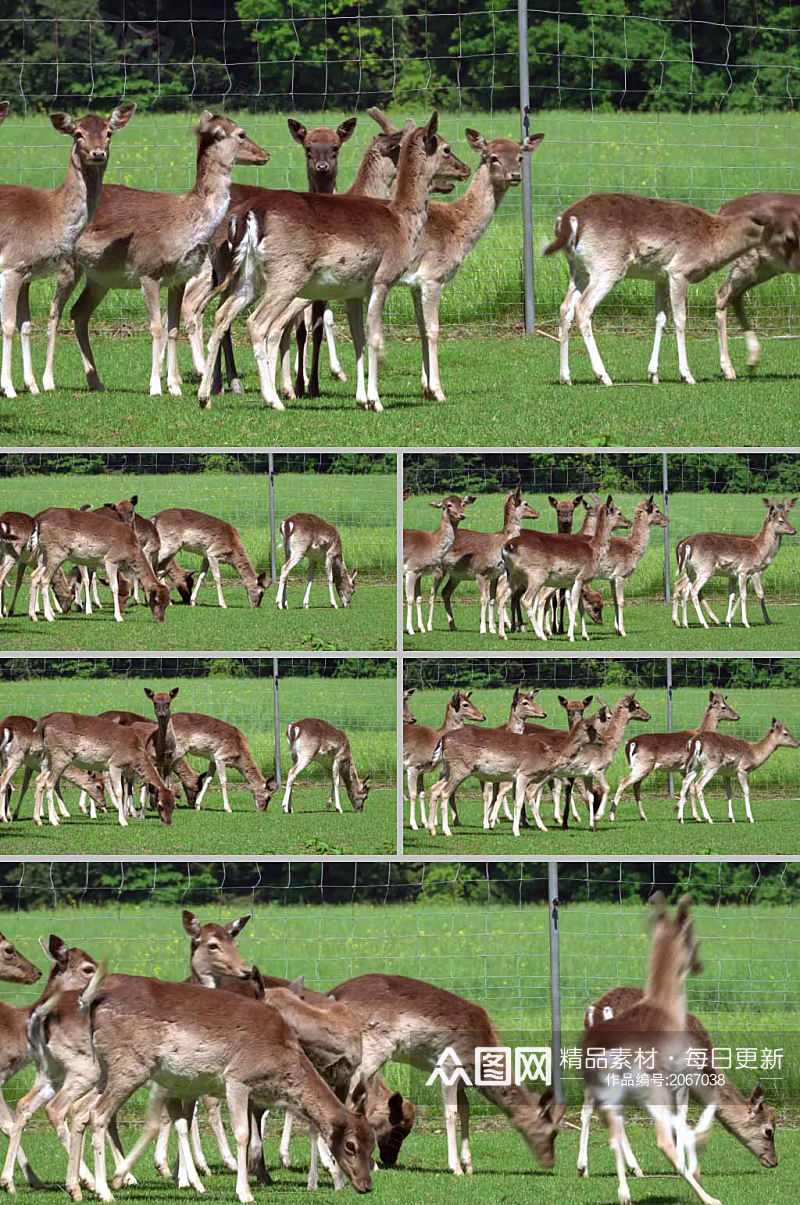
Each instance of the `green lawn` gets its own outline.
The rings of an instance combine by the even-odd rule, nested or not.
[[[461,826],[452,829],[452,836],[431,838],[425,830],[412,831],[408,826],[408,803],[405,807],[404,850],[406,854],[434,853],[549,856],[660,854],[690,857],[707,854],[780,855],[800,842],[797,802],[800,798],[800,756],[797,750],[779,749],[750,779],[754,825],[747,824],[738,784],[734,797],[735,825],[727,821],[727,804],[722,783],[714,783],[705,794],[714,825],[694,823],[688,804],[684,826],[678,824],[668,796],[668,775],[660,770],[643,782],[642,794],[648,822],[641,822],[631,789],[624,796],[613,824],[604,816],[593,834],[588,828],[585,805],[579,805],[580,825],[571,819],[568,831],[554,827],[552,798],[546,790],[541,815],[549,831],[525,830],[515,839],[506,820],[487,832],[482,827],[482,803],[472,779],[457,797]],[[742,719],[720,730],[753,741],[765,733],[773,713],[785,722],[794,734],[800,736],[800,701],[796,692],[788,689],[737,689],[726,692],[726,698]],[[635,695],[652,717],[650,722],[629,724],[626,739],[646,731],[667,731],[666,692],[641,686]],[[706,691],[688,688],[674,690],[674,730],[698,724],[708,698]],[[513,691],[477,687],[471,698],[486,715],[488,725],[499,725],[506,721]],[[411,708],[419,723],[440,725],[449,692],[442,690],[416,691]],[[541,723],[565,728],[565,712],[557,701],[557,691],[543,688],[536,698],[549,717]],[[606,775],[613,791],[628,768],[623,741]],[[592,692],[589,679],[565,693],[569,698]],[[618,694],[602,691],[612,705]],[[428,775],[429,786],[439,775]]]
[[[310,714],[330,720],[347,730],[359,774],[372,773],[375,786],[362,813],[356,815],[343,797],[344,815],[326,811],[329,783],[319,765],[312,765],[298,780],[294,814],[281,813],[281,791],[275,793],[265,816],[257,813],[237,771],[230,772],[232,815],[224,815],[217,781],[209,788],[200,812],[179,805],[171,827],[163,827],[155,815],[121,828],[111,812],[91,822],[77,812],[77,792],[67,788],[65,798],[72,817],[56,828],[31,823],[33,795],[26,797],[21,820],[0,830],[0,848],[4,856],[70,854],[236,855],[278,853],[312,854],[389,853],[396,850],[395,737],[395,687],[393,679],[332,679],[288,677],[280,679],[281,727]],[[145,683],[155,690],[181,687],[175,710],[200,711],[236,725],[244,732],[259,768],[268,777],[274,766],[272,679],[213,677],[202,679],[176,677]],[[7,681],[0,685],[1,714],[25,714],[37,717],[57,709],[94,714],[113,707],[150,714],[151,706],[143,693],[143,681],[120,677],[116,679],[47,679]],[[281,738],[281,757],[284,779],[290,765],[287,744]],[[188,759],[200,770],[205,767],[198,759]]]

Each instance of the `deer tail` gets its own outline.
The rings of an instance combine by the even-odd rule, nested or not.
[[[45,1022],[49,1014],[59,1003],[63,994],[62,989],[57,989],[52,995],[34,1008],[26,1026],[27,1040],[37,1062],[41,1062],[47,1046],[47,1036]]]
[[[31,535],[26,543],[25,547],[27,552],[34,552],[38,549],[39,543],[39,525],[38,521],[35,521]]]
[[[570,214],[569,220],[565,221],[565,215],[559,215],[556,220],[555,229],[555,238],[543,251],[543,256],[549,256],[563,249],[568,245],[574,247],[578,239],[578,217]]]

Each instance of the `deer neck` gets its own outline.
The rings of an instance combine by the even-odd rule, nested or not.
[[[394,212],[401,216],[406,222],[411,243],[415,248],[424,229],[427,218],[429,199],[429,193],[426,175],[426,156],[424,147],[418,139],[412,137],[401,150],[396,185],[393,197],[389,203]]]
[[[142,551],[136,540],[136,551],[132,561],[133,567],[138,575],[145,590],[149,590],[160,584],[149,560]]]
[[[596,528],[596,523],[597,515],[596,511],[592,513],[587,511],[580,527],[576,534],[585,537],[590,538],[594,535]]]
[[[455,540],[458,524],[451,519],[446,512],[443,511],[438,531],[439,535],[439,546],[442,557],[449,551]]]
[[[392,188],[383,173],[383,162],[387,159],[374,144],[370,144],[365,151],[355,177],[347,192],[350,195],[368,197],[375,199],[390,199]]]
[[[763,565],[765,561],[769,564],[781,546],[781,534],[776,531],[768,515],[764,521],[760,530],[754,540],[754,545],[758,559]]]
[[[65,178],[56,194],[62,213],[62,221],[66,227],[78,229],[79,234],[92,219],[100,199],[106,164],[82,165],[73,145]]]
[[[451,204],[450,208],[457,211],[459,229],[465,246],[466,255],[479,240],[491,222],[497,209],[507,190],[492,184],[488,165],[482,161],[475,172],[468,188],[461,198]]]
[[[742,1137],[746,1131],[746,1124],[749,1119],[750,1113],[749,1103],[732,1081],[728,1077],[724,1077],[724,1083],[717,1089],[717,1108],[715,1116],[728,1131],[738,1137]]]
[[[512,539],[519,535],[522,531],[521,520],[518,515],[516,506],[512,497],[505,505],[503,527],[503,536],[505,541]]]
[[[464,725],[463,717],[457,712],[450,701],[447,703],[446,712],[443,724],[439,730],[440,736],[459,728]]]
[[[686,1026],[687,1007],[684,981],[679,976],[676,965],[677,957],[676,953],[672,948],[673,939],[668,935],[656,937],[651,949],[647,983],[645,987],[645,999],[641,1002],[657,1006],[663,1010],[678,1027],[682,1028]]]
[[[627,726],[627,718],[622,710],[615,708],[609,721],[602,735],[603,745],[615,747],[619,744],[623,737]]]
[[[516,734],[523,734],[525,731],[525,719],[523,715],[519,713],[513,706],[506,727],[507,731]]]
[[[697,730],[699,732],[707,732],[712,733],[717,731],[719,725],[720,719],[718,710],[713,705],[709,704],[706,709]]]
[[[293,1067],[292,1076],[294,1094],[291,1100],[287,1099],[281,1102],[297,1113],[306,1121],[316,1126],[326,1143],[330,1144],[336,1129],[346,1125],[348,1118],[348,1112],[329,1086],[320,1077],[303,1051],[298,1048],[298,1057]]]
[[[651,526],[648,520],[647,513],[643,510],[637,510],[634,515],[633,525],[630,534],[627,539],[638,561],[643,556],[649,541]]]
[[[215,228],[225,215],[230,201],[231,166],[220,161],[214,154],[214,144],[198,148],[195,183],[192,192],[200,207],[213,222]]]
[[[597,513],[594,535],[589,539],[597,562],[608,552],[613,532],[608,514],[605,507],[599,507]]]
[[[750,744],[750,754],[748,771],[754,770],[763,764],[772,754],[778,748],[778,741],[776,735],[770,730],[766,735],[759,740]]]
[[[351,756],[341,765],[344,772],[345,785],[350,802],[354,804],[354,795],[360,786],[360,781]]]

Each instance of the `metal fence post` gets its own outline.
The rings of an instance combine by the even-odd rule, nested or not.
[[[668,731],[673,732],[673,689],[672,666],[672,658],[667,655],[666,662],[667,686],[667,717]],[[669,774],[669,797],[674,798],[674,775],[672,771]]]
[[[523,154],[522,160],[523,256],[524,284],[524,330],[526,334],[533,334],[535,329],[534,269],[533,248],[531,155]],[[522,140],[529,135],[530,94],[528,54],[528,23],[527,0],[518,0],[519,97]]]
[[[269,503],[270,546],[271,568],[271,577],[274,582],[277,575],[276,552],[275,502],[274,495],[274,453],[268,452],[268,481]]]
[[[278,658],[273,656],[273,695],[274,729],[275,767],[275,775],[279,786],[282,785],[281,762],[281,729],[279,695]]]
[[[560,951],[559,937],[558,863],[552,859],[548,864],[549,939],[550,959],[551,1029],[552,1067],[552,1083],[556,1102],[560,1104],[564,1100],[562,1075],[560,1063],[561,1037]]]
[[[668,459],[666,451],[662,455],[662,486],[664,509],[663,513],[668,521],[664,530],[665,595],[666,604],[669,604],[671,599],[670,570],[670,540]]]

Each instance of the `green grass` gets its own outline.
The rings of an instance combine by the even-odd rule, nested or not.
[[[668,793],[668,775],[660,770],[644,781],[642,792],[648,823],[641,823],[631,789],[624,796],[613,824],[604,816],[593,833],[588,829],[585,806],[580,804],[581,824],[571,821],[568,832],[554,826],[550,792],[545,792],[541,815],[549,832],[530,829],[514,839],[509,823],[502,820],[494,830],[482,829],[482,802],[472,779],[457,796],[461,826],[452,829],[452,836],[431,838],[425,830],[412,831],[408,825],[408,803],[405,808],[404,853],[494,855],[567,856],[589,854],[601,857],[638,854],[695,857],[707,854],[780,855],[800,840],[797,804],[800,797],[800,757],[795,749],[780,749],[750,777],[754,825],[747,824],[738,784],[734,797],[735,825],[727,821],[727,804],[722,783],[712,783],[705,795],[714,825],[693,823],[688,805],[684,825],[678,825]],[[796,735],[800,735],[800,699],[793,689],[735,689],[726,693],[729,703],[742,718],[735,724],[726,724],[721,731],[752,741],[765,734],[773,713],[783,720]],[[667,731],[665,691],[637,687],[635,695],[652,717],[649,723],[634,722],[627,727],[626,740],[646,731]],[[674,730],[698,724],[707,701],[707,691],[687,688],[674,691]],[[476,688],[472,699],[487,716],[487,725],[500,725],[507,720],[512,691]],[[414,694],[412,709],[420,724],[440,725],[449,691],[425,690]],[[536,697],[549,717],[541,723],[565,728],[565,714],[557,701],[557,691],[544,689]],[[613,792],[628,767],[623,740],[606,775]],[[565,693],[570,697],[592,691],[582,687]],[[612,692],[607,695],[612,705],[618,696]],[[431,785],[439,775],[429,775]]]
[[[392,679],[331,679],[287,677],[280,680],[281,726],[313,713],[346,729],[360,775],[371,771],[375,786],[362,813],[356,815],[343,797],[344,815],[325,811],[330,786],[320,766],[312,765],[298,780],[292,816],[281,813],[281,791],[275,793],[266,815],[256,814],[252,798],[235,770],[230,775],[232,815],[224,815],[217,781],[208,789],[201,811],[178,806],[168,829],[154,815],[122,829],[111,812],[91,822],[77,812],[77,792],[67,788],[65,799],[72,818],[56,828],[32,825],[32,793],[23,802],[23,818],[0,831],[0,848],[5,856],[29,854],[82,854],[235,855],[277,853],[314,854],[388,853],[396,850],[395,739],[395,685]],[[261,771],[268,777],[274,766],[274,739],[271,679],[211,677],[203,679],[172,678],[145,683],[155,690],[181,687],[175,709],[211,714],[242,729]],[[44,715],[53,710],[72,710],[92,715],[110,708],[131,709],[147,715],[151,710],[140,680],[116,679],[7,680],[0,689],[3,714]],[[281,755],[284,777],[291,763],[283,737]],[[198,770],[205,764],[189,757]]]
[[[423,401],[419,386],[419,343],[392,342],[382,380],[383,414],[366,413],[355,406],[352,385],[326,381],[322,398],[292,402],[285,413],[270,411],[261,401],[251,350],[242,346],[239,359],[246,393],[215,398],[213,410],[200,412],[189,376],[188,350],[180,346],[187,383],[183,398],[150,399],[145,392],[150,342],[141,337],[115,338],[113,361],[108,354],[110,339],[97,338],[97,347],[108,390],[103,394],[88,393],[76,348],[67,336],[61,338],[56,392],[14,403],[0,400],[0,437],[6,446],[328,446],[339,447],[568,446],[757,446],[764,442],[764,413],[770,414],[770,442],[776,447],[796,444],[797,354],[794,342],[765,340],[762,372],[733,383],[720,380],[712,342],[690,337],[690,361],[699,385],[693,389],[678,383],[674,343],[665,345],[661,386],[643,384],[650,338],[601,332],[599,338],[615,387],[607,389],[593,382],[586,356],[576,342],[572,389],[558,385],[558,349],[549,339],[512,337],[444,339],[439,360],[449,403]],[[352,348],[342,339],[341,356],[346,372],[353,373]],[[43,356],[43,341],[35,339],[34,357],[37,367]]]
[[[396,479],[392,474],[357,475],[277,472],[275,479],[276,522],[300,509],[323,515],[340,529],[348,567],[359,569],[359,580],[350,608],[331,609],[324,574],[317,574],[308,613],[301,609],[306,563],[299,566],[290,580],[289,611],[280,614],[275,607],[275,587],[265,597],[259,609],[251,609],[239,578],[231,566],[221,567],[228,610],[221,611],[210,575],[204,580],[196,607],[171,606],[164,624],[156,625],[147,607],[130,607],[123,625],[114,623],[110,590],[100,587],[105,609],[89,617],[73,611],[51,623],[32,624],[27,617],[28,573],[12,618],[2,621],[7,645],[17,650],[218,649],[392,649],[396,642],[395,580],[396,570]],[[11,508],[33,514],[49,506],[96,506],[138,494],[140,511],[145,517],[170,506],[190,506],[236,525],[256,572],[270,568],[267,480],[262,475],[228,472],[149,474],[136,472],[103,476],[59,474],[0,477],[0,512]],[[188,569],[200,569],[201,557],[182,551],[177,560]],[[283,564],[282,541],[277,533],[277,569]]]

